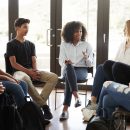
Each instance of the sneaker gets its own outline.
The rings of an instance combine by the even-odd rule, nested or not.
[[[52,119],[53,117],[53,116],[48,105],[43,105],[42,108],[44,112],[44,118],[48,120]]]
[[[97,104],[92,102],[93,101],[89,100],[87,105],[86,108],[92,110],[96,110],[97,108]]]
[[[86,109],[88,108],[83,108],[82,107],[81,112],[82,110],[83,120],[88,122],[88,120],[89,122],[91,118],[95,115],[96,115],[96,110]]]
[[[77,107],[81,106],[81,102],[79,98],[77,98],[75,103],[75,107]]]
[[[67,120],[69,116],[69,115],[68,111],[63,111],[61,115],[60,114],[60,119],[58,120],[62,121]]]

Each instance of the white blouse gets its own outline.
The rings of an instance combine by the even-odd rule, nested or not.
[[[65,65],[65,60],[69,60],[68,59],[72,61],[73,65],[73,66],[78,67],[91,67],[93,66],[93,62],[94,58],[93,57],[93,53],[92,48],[90,44],[86,42],[80,41],[76,46],[71,43],[67,43],[65,42],[61,43],[60,47],[59,62],[59,63],[61,67],[61,71],[63,71],[61,72],[63,75],[63,72]],[[85,52],[89,55],[88,56],[87,60],[84,59],[83,52]]]
[[[126,42],[125,42],[121,44],[117,53],[116,58],[115,56],[115,61],[124,63],[130,65],[130,48],[125,49]]]

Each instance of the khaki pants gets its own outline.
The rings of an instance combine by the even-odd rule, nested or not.
[[[25,73],[21,71],[18,71],[14,73],[14,78],[19,79],[17,80],[22,80],[26,81],[27,85],[28,83],[28,88],[29,94],[36,103],[40,106],[46,105],[46,102],[49,97],[50,94],[53,89],[56,85],[58,80],[58,76],[56,74],[49,72],[44,71],[40,71],[41,78],[40,80],[46,83],[43,86],[42,92],[39,94],[32,82],[30,77]]]

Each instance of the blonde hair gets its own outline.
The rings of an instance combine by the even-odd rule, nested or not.
[[[130,37],[130,20],[127,20],[125,24],[124,30],[124,34],[126,37]]]

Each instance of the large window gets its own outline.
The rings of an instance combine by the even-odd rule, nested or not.
[[[63,9],[62,18],[62,26],[64,26],[67,22],[72,21],[81,21],[86,26],[88,34],[87,39],[88,41],[92,46],[96,54],[96,42],[97,26],[97,0],[63,0],[62,3],[63,8],[62,11]]]
[[[123,33],[125,22],[126,20],[130,19],[130,2],[129,0],[125,0],[125,2],[122,0],[116,1],[118,0],[110,0],[110,16],[109,14],[110,18],[109,25],[110,26],[109,31],[109,59],[114,59],[118,49],[120,45],[123,41],[124,35],[124,31]],[[117,3],[118,1],[118,5]]]
[[[0,6],[0,69],[5,69],[4,54],[6,51],[6,44],[8,41],[8,0],[1,0],[0,3],[1,1]]]
[[[35,43],[37,56],[38,66],[39,69],[48,70],[49,72],[50,68],[50,48],[51,47],[47,46],[47,38],[48,36],[48,42],[50,42],[49,39],[49,32],[48,35],[47,37],[47,30],[50,28],[50,0],[19,0],[19,17],[22,17],[27,18],[31,20],[30,24],[30,28],[27,37],[27,39]]]

